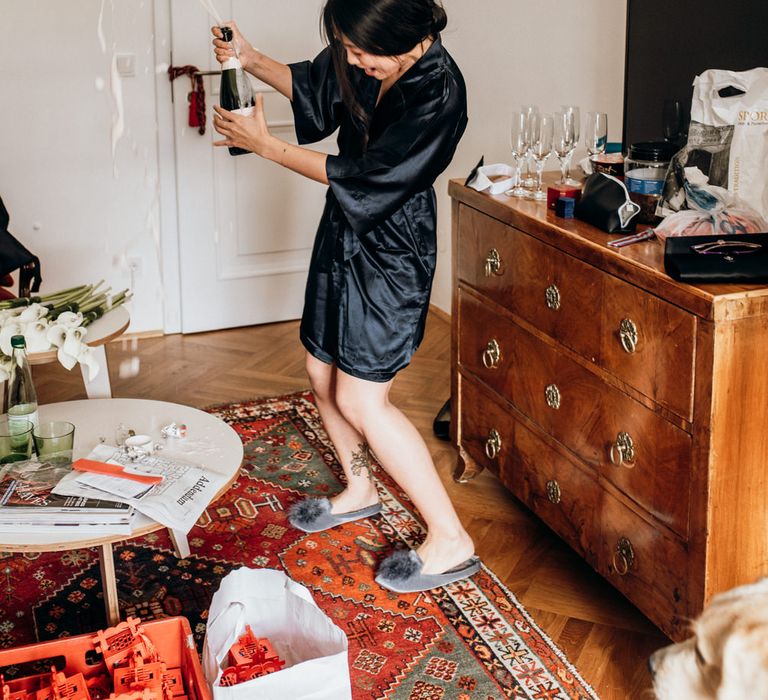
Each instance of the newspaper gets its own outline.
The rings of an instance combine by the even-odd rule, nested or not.
[[[88,455],[89,459],[127,467],[134,472],[163,476],[162,482],[143,490],[133,497],[127,495],[119,485],[109,491],[109,480],[93,480],[93,474],[71,472],[58,483],[52,492],[63,495],[105,498],[108,492],[110,498],[132,505],[137,511],[163,525],[187,534],[227,480],[227,476],[208,470],[204,470],[200,466],[157,455],[150,455],[132,459],[121,449],[106,445],[99,445]],[[99,488],[88,484],[99,483]]]

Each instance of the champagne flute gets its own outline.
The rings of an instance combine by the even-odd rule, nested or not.
[[[510,149],[516,164],[516,179],[515,186],[506,194],[517,197],[529,197],[529,192],[522,185],[522,173],[523,161],[527,159],[527,155],[530,145],[529,136],[529,132],[527,128],[527,116],[522,112],[514,112],[512,116],[510,134]]]
[[[543,189],[542,179],[544,166],[546,160],[551,154],[553,149],[554,129],[554,118],[551,114],[535,115],[531,144],[531,153],[536,165],[537,185],[536,189],[533,193],[532,198],[538,201],[546,201],[547,197],[546,193]]]
[[[590,158],[605,151],[607,140],[608,127],[607,126],[607,114],[598,112],[588,112],[587,115],[585,129],[585,142]]]
[[[580,138],[580,111],[578,106],[574,105],[561,105],[561,111],[572,116],[574,135],[573,146],[566,158],[565,165],[565,178],[564,183],[570,186],[580,186],[580,182],[570,177],[570,169],[573,155]]]
[[[567,185],[567,178],[568,174],[567,167],[569,155],[573,153],[574,148],[575,134],[573,114],[568,112],[557,112],[554,116],[554,126],[553,153],[557,156],[560,162],[561,175],[560,184]]]
[[[530,148],[530,136],[534,120],[539,113],[539,106],[530,104],[528,105],[523,105],[521,109],[526,118],[526,128],[529,133],[528,143]],[[526,171],[521,183],[524,188],[532,189],[535,185],[535,180],[531,177],[530,160],[531,155],[529,150],[525,160]]]

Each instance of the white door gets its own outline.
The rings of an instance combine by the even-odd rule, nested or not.
[[[230,156],[226,148],[214,148],[211,142],[221,137],[212,129],[212,103],[218,103],[219,76],[205,77],[207,129],[202,137],[195,128],[187,126],[189,79],[182,75],[173,84],[181,291],[181,332],[194,332],[300,318],[307,270],[312,244],[324,201],[325,187],[252,155]],[[321,0],[213,0],[223,20],[234,19],[247,38],[264,53],[285,63],[313,58],[323,46],[319,33]],[[220,68],[213,57],[210,30],[213,21],[200,3],[192,0],[171,0],[171,32],[173,65],[193,64],[206,71]],[[266,113],[272,132],[283,139],[296,143],[289,101],[262,83],[257,89],[264,92]],[[334,153],[335,145],[333,137],[312,147]]]

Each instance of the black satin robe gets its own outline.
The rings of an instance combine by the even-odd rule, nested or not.
[[[381,82],[356,68],[351,70],[360,102],[372,116],[367,147],[360,129],[342,102],[329,48],[312,61],[291,64],[293,95],[292,104],[298,141],[302,144],[317,142],[338,129],[339,155],[327,158],[326,170],[330,184],[311,259],[300,333],[301,341],[311,354],[355,377],[378,382],[387,381],[408,364],[423,336],[436,260],[436,204],[433,183],[450,162],[467,123],[466,89],[461,73],[438,39],[376,104]]]

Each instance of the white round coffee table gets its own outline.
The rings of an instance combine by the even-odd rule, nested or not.
[[[241,439],[233,429],[217,417],[192,407],[161,401],[134,399],[88,399],[39,406],[40,421],[65,420],[75,424],[74,459],[84,457],[101,442],[115,445],[115,431],[120,423],[139,434],[149,435],[157,442],[163,444],[162,456],[198,465],[203,469],[212,471],[226,478],[226,482],[210,501],[212,502],[228,489],[237,476],[243,457],[243,447]],[[61,534],[35,533],[28,531],[16,533],[0,533],[0,551],[56,551],[101,546],[101,569],[107,618],[110,626],[119,622],[119,610],[112,547],[113,543],[150,533],[164,527],[142,515],[138,515],[130,535],[97,535],[84,539],[81,533],[66,532]],[[171,423],[186,424],[188,431],[186,439],[162,439],[161,429]],[[188,556],[189,550],[184,533],[169,531],[180,556]]]

